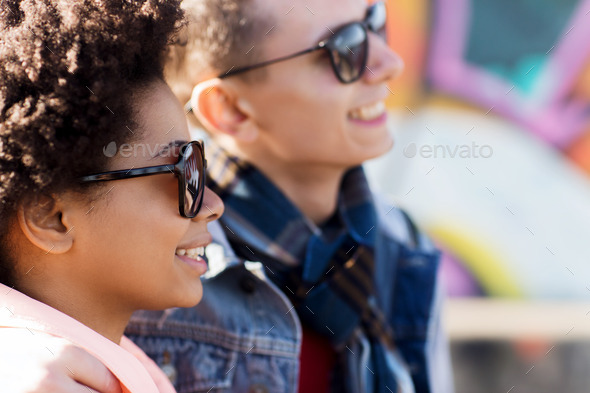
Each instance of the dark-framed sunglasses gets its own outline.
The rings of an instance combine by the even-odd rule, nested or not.
[[[366,16],[364,21],[348,23],[335,31],[331,37],[320,42],[314,47],[282,57],[252,65],[231,69],[219,75],[218,78],[225,78],[251,70],[277,63],[320,50],[326,50],[329,55],[333,70],[338,79],[345,84],[357,81],[365,71],[368,55],[368,31],[374,32],[386,40],[386,9],[384,1],[380,1],[368,7]]]
[[[192,141],[181,145],[178,162],[174,165],[162,165],[119,170],[93,174],[81,177],[79,181],[86,182],[109,181],[133,178],[167,173],[174,174],[178,179],[179,211],[182,217],[189,218],[194,218],[200,210],[203,200],[205,188],[205,172],[207,164],[205,157],[204,145],[202,141]]]

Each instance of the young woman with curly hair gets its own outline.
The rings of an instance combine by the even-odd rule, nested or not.
[[[64,339],[90,352],[112,371],[122,392],[158,393],[175,391],[160,370],[122,334],[133,310],[193,306],[202,298],[201,276],[206,270],[201,249],[212,240],[205,225],[221,215],[224,207],[219,198],[204,186],[203,145],[190,139],[182,107],[162,79],[164,52],[182,17],[178,0],[75,1],[43,0],[5,0],[0,6],[0,335],[13,337],[15,342],[31,341],[57,352]],[[26,381],[0,381],[1,391],[27,392]]]

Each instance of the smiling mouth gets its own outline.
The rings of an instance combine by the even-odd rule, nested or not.
[[[348,114],[348,118],[355,120],[369,121],[377,119],[381,117],[386,111],[386,106],[384,101],[378,101],[372,104],[367,105],[351,110]]]
[[[203,259],[205,252],[205,247],[195,247],[197,248],[185,249],[176,249],[176,250],[175,254],[181,256],[187,256],[188,258],[195,259]]]

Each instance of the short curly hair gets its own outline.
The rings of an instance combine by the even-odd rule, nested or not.
[[[49,194],[67,190],[83,190],[77,179],[83,174],[105,169],[108,157],[103,153],[103,146],[112,141],[119,143],[130,141],[135,136],[124,127],[133,124],[132,94],[152,81],[162,79],[166,47],[183,18],[179,0],[95,0],[73,1],[47,0],[2,0],[0,4],[0,259],[0,282],[11,282],[11,271],[5,262],[7,225],[23,195]]]
[[[184,103],[189,100],[194,84],[235,67],[255,63],[263,57],[263,49],[260,43],[273,23],[272,16],[261,13],[256,3],[261,0],[183,0],[182,7],[185,12],[186,22],[179,34],[177,42],[172,46],[165,72],[167,81],[180,101]],[[246,81],[258,81],[259,77],[264,75],[264,69],[259,71],[236,75]]]

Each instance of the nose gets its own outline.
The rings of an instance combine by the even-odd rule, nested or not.
[[[363,79],[368,83],[377,83],[388,82],[398,77],[404,69],[404,63],[400,56],[390,48],[386,41],[374,33],[369,33],[369,51],[367,64]]]
[[[224,206],[223,201],[219,198],[220,197],[207,187],[206,186],[204,193],[203,199],[202,206],[200,210],[197,215],[192,219],[195,221],[204,221],[208,222],[216,220],[220,218],[224,211]]]

